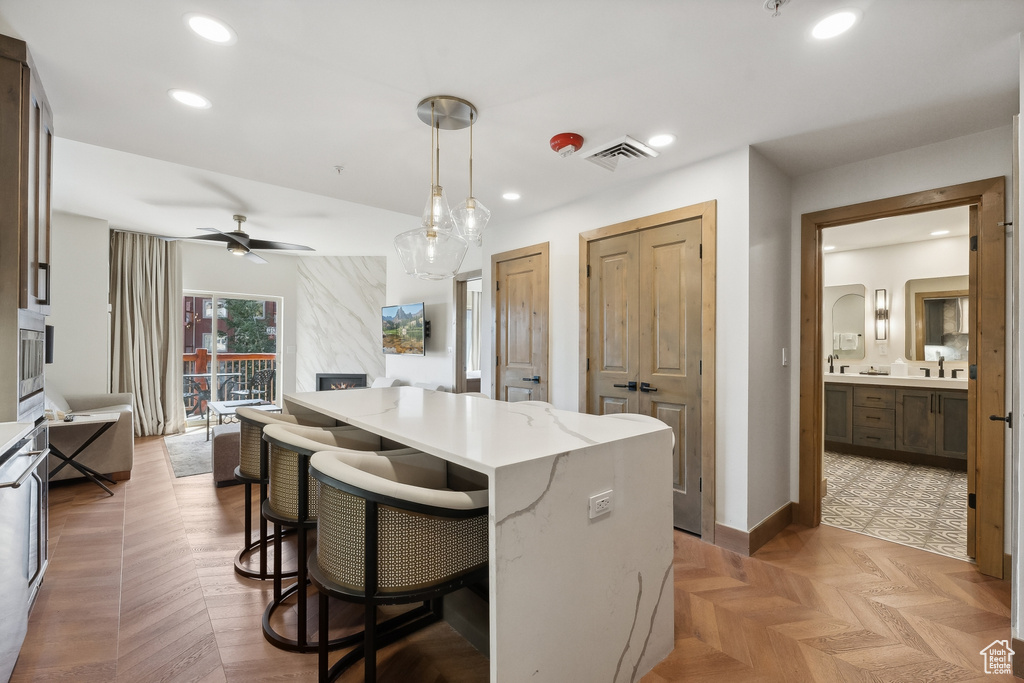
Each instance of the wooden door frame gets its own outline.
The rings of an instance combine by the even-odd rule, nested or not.
[[[551,379],[552,369],[550,365],[550,340],[551,336],[550,315],[551,308],[550,301],[550,270],[549,241],[492,255],[489,284],[491,313],[491,336],[496,357],[498,353],[499,343],[497,332],[498,315],[496,289],[497,265],[501,262],[510,261],[534,255],[542,255],[546,266],[543,272],[543,282],[544,288],[547,293],[547,337],[543,350],[545,357],[545,365],[548,376],[545,380],[548,388],[547,397],[551,399]],[[501,400],[497,393],[497,365],[491,375],[491,397],[496,400]]]
[[[979,250],[971,252],[971,284],[978,301],[972,316],[980,316],[994,307],[984,307],[985,293],[997,289],[1006,293],[1005,256],[1000,262],[989,265],[986,255],[994,253],[992,245],[1005,243],[1005,177],[998,177],[881,199],[805,214],[801,217],[801,289],[799,455],[799,500],[794,520],[808,527],[820,525],[823,434],[823,351],[821,336],[822,314],[822,229],[881,218],[962,206],[977,207],[977,221],[972,221],[971,234],[978,237]],[[1004,322],[992,337],[999,336],[1003,351],[985,346],[983,337],[989,326],[979,324],[975,329],[969,362],[978,364],[978,380],[968,382],[968,393],[974,407],[968,438],[977,460],[983,456],[978,447],[981,434],[1005,429],[1004,423],[988,421],[987,416],[1005,414],[1005,397],[998,401],[1005,385],[1005,320],[1005,306],[998,311]],[[979,526],[988,539],[987,548],[998,547],[998,557],[983,557],[977,552],[979,569],[985,574],[1002,576],[1004,504],[1004,453],[999,453],[999,467],[977,467],[975,472],[969,472],[969,491],[986,491],[986,495],[978,497],[976,514],[981,521]],[[986,391],[985,387],[995,387],[997,391]]]
[[[579,314],[580,318],[579,347],[579,412],[586,412],[589,386],[589,376],[587,368],[589,291],[587,273],[589,262],[589,242],[653,228],[686,220],[700,219],[702,252],[701,262],[702,360],[701,391],[701,478],[707,485],[701,487],[701,539],[714,544],[716,499],[715,472],[715,357],[717,200],[710,201],[627,221],[580,233],[579,244]]]
[[[478,269],[457,274],[453,279],[453,318],[455,330],[455,347],[453,357],[453,372],[454,376],[453,387],[453,393],[462,393],[466,391],[465,373],[462,371],[465,366],[465,343],[466,331],[464,318],[461,314],[466,305],[467,297],[466,283],[470,280],[482,278],[482,271]]]

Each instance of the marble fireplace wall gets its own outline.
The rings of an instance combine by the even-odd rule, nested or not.
[[[386,257],[380,256],[312,256],[299,258],[296,345],[296,391],[316,391],[315,373],[366,373],[368,385],[377,377],[385,374],[384,357],[381,347],[381,308],[385,305],[386,285]]]

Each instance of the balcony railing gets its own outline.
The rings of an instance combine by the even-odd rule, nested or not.
[[[246,397],[232,392],[256,389],[265,392],[257,397],[275,403],[277,398],[276,383],[276,372],[273,379],[266,387],[249,387],[249,381],[257,371],[276,368],[276,355],[272,353],[240,353],[218,352],[216,372],[211,369],[212,361],[211,354],[204,349],[199,349],[193,354],[183,354],[183,368],[184,380],[183,393],[187,417],[201,416],[205,414],[207,400],[230,400]],[[216,381],[216,399],[211,399],[211,379]]]

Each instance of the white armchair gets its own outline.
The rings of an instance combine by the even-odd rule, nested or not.
[[[62,417],[61,413],[120,413],[118,421],[77,457],[77,461],[118,481],[129,480],[134,458],[132,393],[106,393],[63,396],[53,388],[46,388],[46,406],[48,410],[54,410],[57,417]],[[73,423],[50,431],[50,442],[67,455],[72,453],[95,432],[95,426],[86,424],[80,426]],[[51,479],[58,480],[83,476],[72,467],[64,467]],[[60,464],[60,460],[51,455],[48,465],[51,470]]]

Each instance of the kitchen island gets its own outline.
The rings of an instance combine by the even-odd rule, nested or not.
[[[283,399],[286,413],[322,413],[488,476],[489,503],[489,649],[491,682],[636,681],[670,653],[674,645],[671,430],[659,423],[637,422],[408,387],[289,394]],[[611,512],[595,518],[589,517],[590,497],[611,491]]]

